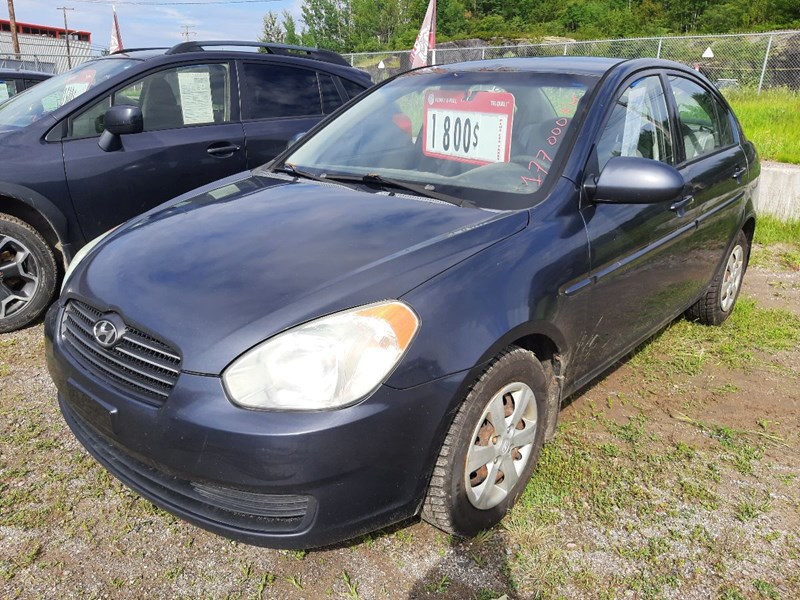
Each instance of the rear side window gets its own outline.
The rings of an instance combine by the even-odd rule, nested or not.
[[[244,112],[244,119],[261,119],[291,117],[316,116],[323,114],[323,103],[316,71],[278,65],[258,63],[243,63],[244,77],[247,91]]]
[[[359,95],[367,89],[366,87],[362,85],[343,78],[340,79],[348,95],[351,99]]]
[[[719,148],[725,147],[734,143],[731,127],[731,120],[725,107],[714,97],[712,93],[694,82],[682,77],[672,76],[670,82],[678,110],[680,123],[680,134],[683,138],[686,160],[691,160],[695,158],[712,152]]]

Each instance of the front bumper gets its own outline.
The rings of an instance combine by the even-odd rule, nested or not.
[[[156,408],[86,371],[67,349],[59,331],[62,308],[55,304],[48,313],[45,326],[47,365],[59,391],[59,402],[64,418],[78,439],[102,465],[128,486],[166,510],[215,533],[252,544],[281,548],[307,548],[335,543],[413,516],[421,505],[439,448],[446,432],[464,374],[450,376],[403,391],[383,386],[363,403],[339,410],[307,413],[252,411],[235,407],[226,398],[220,378],[182,372],[166,403]]]

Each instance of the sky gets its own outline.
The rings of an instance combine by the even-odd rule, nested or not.
[[[290,11],[299,21],[301,0],[266,0],[257,2],[218,4],[179,4],[188,1],[199,3],[210,0],[120,0],[115,2],[124,48],[170,46],[183,41],[184,25],[189,25],[189,31],[194,32],[189,39],[200,40],[225,39],[255,41],[261,35],[264,14],[270,10],[279,14],[285,9]],[[64,6],[75,9],[67,12],[69,29],[90,31],[93,47],[108,48],[110,43],[113,17],[111,1],[101,0],[82,1],[58,0],[14,0],[15,13],[17,21],[50,26],[63,27],[63,13],[57,8]],[[8,19],[7,2],[0,2],[0,18]],[[143,5],[142,2],[159,2],[159,6]]]

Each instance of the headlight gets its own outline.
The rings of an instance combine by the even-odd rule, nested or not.
[[[349,310],[315,320],[278,335],[251,349],[232,363],[223,374],[223,381],[229,397],[235,404],[252,409],[314,410],[338,408],[353,403],[367,395],[383,382],[403,356],[419,326],[419,319],[407,305],[399,301],[387,301]]]
[[[61,288],[62,293],[76,267],[85,258],[87,254],[105,238],[114,231],[116,226],[85,244],[75,255],[67,268],[64,276]]]

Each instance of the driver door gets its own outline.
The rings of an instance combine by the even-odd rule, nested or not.
[[[189,190],[246,169],[244,132],[238,117],[238,105],[229,62],[182,65],[161,70],[126,85],[69,120],[66,137],[62,140],[65,171],[71,197],[84,235],[87,240],[128,219]],[[102,116],[112,103],[140,106],[144,119],[144,132],[121,137],[122,149],[107,153],[98,147],[98,136],[103,129]]]
[[[697,290],[685,285],[684,262],[689,260],[695,218],[691,210],[673,210],[674,200],[660,203],[640,204],[589,203],[581,209],[589,238],[592,270],[589,291],[586,331],[591,344],[581,350],[586,354],[574,362],[594,365],[590,377],[607,367],[615,360],[685,308]],[[605,128],[598,140],[587,168],[588,177],[597,177],[607,162],[614,156],[642,157],[671,164],[675,162],[674,141],[662,78],[656,72],[625,83],[607,117]]]

